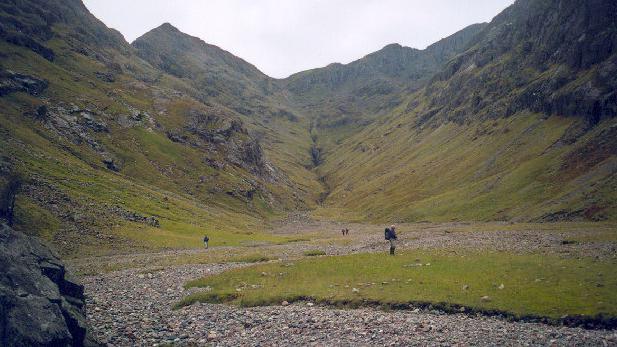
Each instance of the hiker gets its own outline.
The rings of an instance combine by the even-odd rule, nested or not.
[[[341,230],[343,237],[345,234],[345,229],[344,228],[342,229]]]
[[[395,225],[391,225],[390,228],[386,228],[385,231],[385,239],[389,241],[390,243],[390,255],[394,255],[397,237],[395,229]]]
[[[204,235],[203,241],[206,249],[208,249],[208,245],[209,239],[207,235]]]
[[[349,235],[349,229],[347,228],[345,228],[345,235]]]

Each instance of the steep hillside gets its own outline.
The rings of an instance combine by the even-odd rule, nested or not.
[[[261,221],[287,209],[304,209],[311,201],[312,174],[302,166],[288,174],[269,159],[261,142],[274,142],[280,122],[272,121],[270,129],[260,125],[269,121],[267,116],[240,115],[232,108],[238,104],[215,98],[204,100],[193,85],[140,58],[141,51],[135,50],[116,32],[107,28],[89,13],[80,1],[21,1],[2,4],[2,34],[0,62],[0,122],[3,180],[12,172],[20,173],[25,184],[17,202],[17,228],[38,233],[51,240],[65,255],[140,247],[174,247],[198,244],[199,236],[206,232],[219,244],[268,238],[250,234],[259,231]],[[295,145],[288,155],[277,155],[277,160],[302,157],[294,152]],[[215,71],[226,69],[225,60],[213,62]],[[309,138],[302,154],[310,163]],[[269,146],[269,153],[279,153],[275,146]],[[286,132],[293,132],[293,128],[285,126]],[[295,158],[286,168],[297,164]],[[284,125],[292,122],[285,117]]]
[[[165,23],[141,36],[132,43],[139,56],[164,72],[184,80],[198,88],[190,91],[196,92],[195,97],[205,101],[212,99],[226,102],[231,105],[237,104],[236,110],[242,113],[262,103],[267,102],[267,95],[272,94],[275,87],[271,79],[249,63],[217,47],[206,43],[200,39],[183,33],[169,23]]]
[[[267,76],[247,62],[213,45],[208,44],[200,39],[181,32],[170,24],[166,23],[152,30],[135,40],[132,44],[136,49],[138,55],[167,74],[161,74],[158,83],[185,92],[206,105],[216,104],[220,106],[217,111],[243,121],[253,136],[258,139],[269,159],[289,176],[287,183],[296,187],[295,199],[300,200],[300,206],[313,204],[321,188],[314,173],[310,171],[311,163],[310,151],[312,143],[309,133],[309,120],[295,110],[284,97],[285,93],[277,81]],[[177,78],[170,80],[169,74]]]
[[[327,206],[340,207],[358,214],[358,218],[408,220],[543,220],[614,219],[617,213],[617,123],[615,118],[617,102],[615,79],[617,56],[615,51],[617,6],[611,1],[536,1],[520,0],[499,15],[474,38],[466,51],[453,59],[423,88],[408,96],[406,102],[375,124],[364,129],[327,154],[323,168],[332,191],[327,200]]]

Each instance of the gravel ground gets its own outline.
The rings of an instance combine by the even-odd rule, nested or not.
[[[497,318],[421,311],[400,311],[388,312],[372,309],[342,310],[302,303],[280,306],[249,308],[199,303],[173,311],[171,305],[197,289],[183,290],[183,284],[190,280],[248,264],[213,264],[160,266],[161,260],[199,254],[203,249],[112,256],[83,259],[74,265],[83,269],[102,263],[134,264],[135,268],[81,278],[86,286],[88,319],[94,334],[101,342],[117,346],[174,344],[183,345],[198,345],[209,344],[226,346],[251,345],[557,345],[617,346],[617,331],[589,330],[501,320]],[[400,249],[489,249],[525,253],[529,252],[558,254],[567,258],[593,254],[597,258],[616,259],[615,242],[610,239],[602,241],[602,237],[591,237],[589,242],[563,242],[572,238],[605,233],[602,229],[556,225],[552,226],[522,226],[513,230],[506,224],[495,224],[479,228],[458,223],[399,225]],[[314,241],[252,247],[214,247],[207,252],[261,251],[284,259],[300,257],[305,250],[320,249],[331,255],[365,252],[387,252],[380,226],[314,222],[300,216],[273,231],[282,234],[311,234]],[[348,226],[352,231],[348,237],[340,237],[339,230]]]
[[[617,259],[617,242],[612,239],[603,239],[602,234],[611,226],[602,228],[585,226],[575,227],[558,224],[544,224],[540,230],[538,224],[525,225],[509,230],[509,224],[492,223],[476,230],[475,226],[461,223],[443,223],[441,224],[399,224],[399,241],[398,250],[429,249],[445,249],[492,250],[525,253],[556,254],[563,257],[580,257],[592,255],[600,259]],[[236,247],[213,247],[208,251],[212,253],[263,253],[286,259],[302,256],[305,251],[319,249],[330,255],[343,255],[353,253],[378,252],[387,252],[389,246],[383,238],[383,227],[378,225],[356,224],[347,224],[328,222],[307,222],[302,220],[298,222],[275,228],[274,233],[287,235],[310,234],[312,241],[295,242],[281,245],[261,244]],[[93,273],[100,269],[103,264],[119,265],[119,268],[142,267],[158,263],[167,264],[180,257],[201,254],[204,249],[188,249],[184,250],[171,250],[154,253],[135,253],[74,259],[71,264],[75,273]],[[350,235],[342,237],[339,230],[345,226],[351,229]],[[577,238],[590,239],[583,242],[563,242]],[[612,229],[617,230],[617,225]]]
[[[194,289],[184,290],[182,286],[188,280],[245,265],[239,264],[177,265],[164,270],[154,271],[131,269],[82,278],[86,288],[88,319],[94,334],[102,342],[111,345],[154,345],[170,343],[181,345],[197,345],[210,344],[226,346],[249,345],[560,345],[617,346],[617,332],[575,328],[557,327],[534,323],[508,322],[494,318],[442,314],[420,311],[416,312],[404,311],[387,312],[371,309],[340,310],[317,306],[306,303],[245,309],[226,305],[196,304],[174,311],[170,306]]]

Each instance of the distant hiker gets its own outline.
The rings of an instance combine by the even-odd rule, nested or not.
[[[207,235],[204,235],[203,241],[206,249],[208,249],[208,245],[209,239]]]
[[[389,241],[390,243],[390,255],[394,255],[396,244],[397,237],[395,229],[395,225],[391,225],[389,228],[385,228],[385,239]]]
[[[345,230],[345,235],[349,235],[349,230],[347,227]]]
[[[344,237],[346,230],[344,228],[342,229],[341,230],[342,234]]]

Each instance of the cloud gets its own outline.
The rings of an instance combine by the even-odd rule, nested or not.
[[[303,70],[324,66],[333,62],[348,63],[393,42],[412,47],[422,48],[471,24],[490,20],[514,0],[434,0],[430,1],[406,0],[212,0],[205,1],[197,0],[84,0],[86,5],[92,13],[109,26],[118,30],[130,41],[165,22],[169,22],[184,32],[216,45],[254,64],[268,75],[281,78]]]

